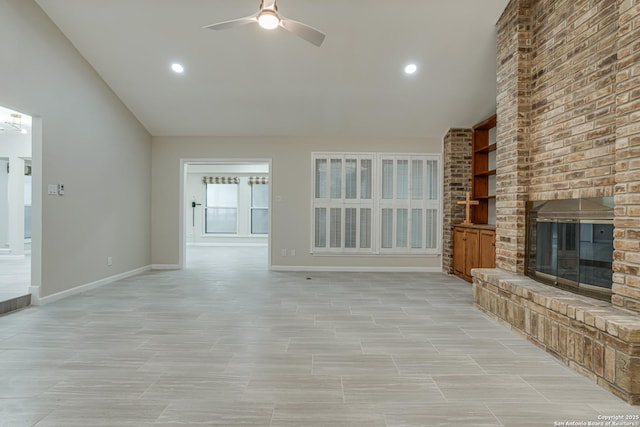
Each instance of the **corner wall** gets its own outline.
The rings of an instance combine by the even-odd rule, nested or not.
[[[456,203],[466,198],[466,192],[471,192],[472,180],[472,139],[473,133],[472,129],[458,129],[449,129],[445,136],[443,151],[444,184],[443,217],[443,271],[453,275],[453,226],[465,221],[465,210],[463,206]]]
[[[41,271],[31,278],[35,289],[43,297],[64,293],[74,288],[149,266],[151,261],[150,237],[151,197],[151,136],[33,0],[0,0],[0,39],[6,41],[0,45],[0,104],[34,117],[33,188],[44,189],[40,197],[33,200],[34,215],[42,211],[41,224],[34,224],[34,233],[41,229],[41,236],[34,234],[34,261],[41,252]],[[63,183],[67,189],[64,196],[46,196],[47,185]],[[107,256],[113,256],[113,266],[107,266]]]
[[[496,266],[507,271],[523,274],[525,270],[524,256],[526,231],[525,218],[529,173],[530,113],[531,109],[530,101],[531,17],[531,0],[512,0],[498,22],[497,49],[497,122],[496,167]]]

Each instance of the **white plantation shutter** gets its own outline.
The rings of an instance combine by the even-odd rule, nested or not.
[[[313,190],[314,194],[313,205],[313,224],[312,249],[313,253],[328,252],[372,253],[372,222],[373,200],[372,196],[374,156],[370,154],[322,153],[313,156]]]
[[[440,194],[440,158],[436,155],[405,155],[362,153],[314,153],[312,157],[313,172],[312,253],[359,253],[382,254],[439,253],[439,232],[441,221]]]

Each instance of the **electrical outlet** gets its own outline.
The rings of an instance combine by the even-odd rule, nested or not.
[[[287,255],[287,251],[286,249],[282,249],[281,251],[281,255],[282,257],[286,257]]]
[[[107,259],[107,266],[112,266],[113,262],[112,256],[108,256]]]
[[[291,257],[295,257],[296,255],[296,251],[295,249],[291,249],[290,251],[290,255]]]

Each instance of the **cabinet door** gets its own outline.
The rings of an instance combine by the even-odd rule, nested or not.
[[[453,250],[453,265],[454,273],[461,275],[465,274],[465,229],[454,227],[453,237],[454,235],[453,241],[454,245]]]
[[[466,229],[465,232],[465,274],[471,281],[471,269],[479,267],[479,231],[475,229]]]
[[[491,230],[483,230],[480,232],[479,251],[479,267],[484,268],[495,268],[495,232]]]

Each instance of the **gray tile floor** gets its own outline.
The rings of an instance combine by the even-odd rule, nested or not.
[[[30,254],[23,257],[16,257],[0,254],[0,302],[4,301],[25,295],[29,293],[31,268],[30,263],[31,261]]]
[[[30,308],[0,318],[0,426],[112,426],[129,427],[194,425],[203,426],[554,426],[554,422],[578,421],[595,422],[602,415],[634,415],[640,412],[563,365],[472,307],[470,286],[456,278],[440,274],[286,273],[266,271],[266,248],[195,248],[189,248],[189,267],[182,271],[150,272],[38,308]]]

